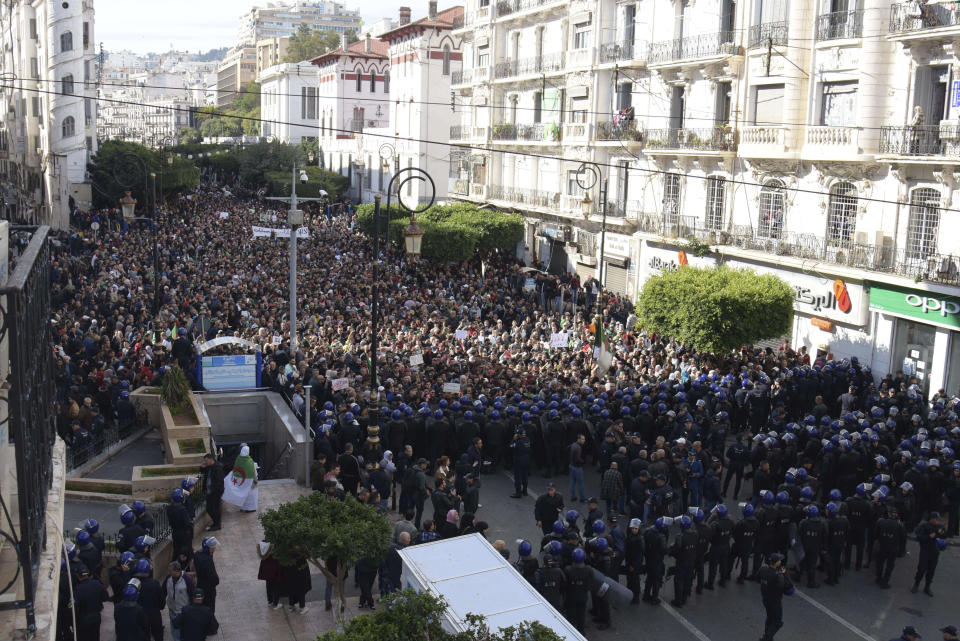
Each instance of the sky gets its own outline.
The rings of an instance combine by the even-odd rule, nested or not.
[[[235,45],[240,17],[256,4],[262,5],[267,3],[245,0],[95,0],[95,39],[109,51],[130,50],[141,55],[150,52],[162,53],[174,49],[194,52]],[[350,9],[360,8],[365,23],[369,24],[383,17],[397,17],[399,6],[411,6],[413,19],[425,16],[429,0],[345,0],[344,4]],[[440,10],[458,4],[455,0],[440,1]]]

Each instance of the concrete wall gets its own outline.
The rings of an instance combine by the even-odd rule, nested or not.
[[[262,465],[268,466],[278,459],[283,449],[289,442],[294,450],[286,465],[287,476],[294,479],[299,483],[304,483],[306,479],[307,460],[311,455],[309,449],[312,444],[304,428],[280,395],[272,392],[251,392],[247,393],[207,394],[197,397],[212,424],[212,434],[215,441],[253,440],[266,442]]]

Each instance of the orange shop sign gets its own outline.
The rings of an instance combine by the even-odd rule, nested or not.
[[[829,320],[817,317],[813,317],[811,320],[811,324],[815,327],[827,332],[832,332],[834,329],[834,324]]]

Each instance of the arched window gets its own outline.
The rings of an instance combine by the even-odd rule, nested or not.
[[[362,73],[358,70],[356,74],[356,92],[361,92],[362,88]]]
[[[370,75],[370,93],[375,92],[376,88],[376,74],[374,70]]]
[[[61,81],[62,87],[62,93],[65,95],[72,95],[74,92],[74,80],[72,74],[68,74],[63,77]]]
[[[73,50],[73,43],[72,32],[68,31],[62,33],[60,37],[60,48],[61,52],[67,52]]]
[[[908,225],[907,244],[907,252],[908,258],[916,260],[924,260],[929,256],[937,251],[938,232],[940,213],[941,195],[936,189],[928,188],[918,188],[911,191],[910,206],[910,216]]]
[[[830,190],[827,227],[827,243],[831,246],[845,247],[853,243],[856,225],[857,197],[857,188],[849,182],[841,182],[833,185]]]
[[[67,138],[71,137],[75,135],[75,120],[72,116],[68,116],[63,120],[62,127],[62,137]]]
[[[450,74],[450,70],[451,52],[449,44],[445,44],[443,48],[442,59],[442,75],[446,76]]]
[[[765,182],[760,192],[759,217],[757,228],[757,235],[762,238],[781,239],[785,214],[785,185],[781,180],[772,179]]]

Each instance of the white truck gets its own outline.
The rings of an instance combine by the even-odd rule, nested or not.
[[[530,585],[498,551],[478,533],[404,548],[399,551],[403,564],[401,579],[402,586],[419,592],[426,590],[444,599],[448,606],[442,626],[452,634],[466,629],[466,614],[482,615],[491,631],[529,621],[536,621],[553,630],[562,638],[572,641],[587,641],[584,637]]]

